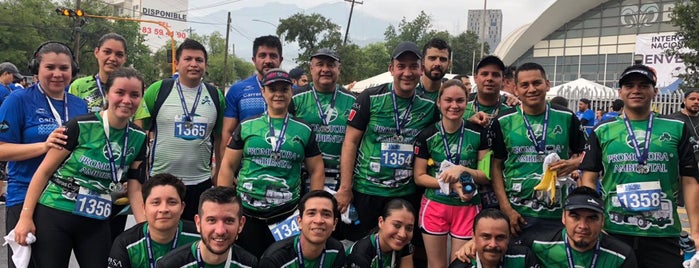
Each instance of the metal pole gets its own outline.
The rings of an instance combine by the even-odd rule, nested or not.
[[[77,17],[74,22],[74,26],[73,33],[74,37],[72,38],[74,39],[73,50],[74,55],[73,56],[75,59],[76,63],[79,63],[79,58],[80,52],[79,54],[80,40],[80,23],[82,19],[83,18]],[[81,8],[81,0],[76,0],[76,10],[82,9]]]
[[[228,80],[228,55],[229,39],[231,23],[231,13],[229,10],[228,14],[227,25],[226,35],[225,46],[224,58],[223,75],[223,85],[220,85],[224,87],[225,87],[229,81]]]
[[[484,54],[484,45],[486,40],[485,36],[486,18],[486,12],[487,12],[486,8],[487,4],[487,0],[484,0],[484,6],[482,15],[481,36],[482,40],[480,51],[480,57],[483,58]]]
[[[471,74],[472,76],[476,74],[474,74],[475,70],[475,58],[476,52],[477,51],[473,50],[472,61],[472,70]]]
[[[355,0],[344,0],[347,2],[351,2],[351,8],[349,16],[345,34],[343,42],[343,46],[346,45],[349,30],[351,22],[352,15],[353,13],[353,9],[355,4],[363,4],[363,2],[358,2]]]

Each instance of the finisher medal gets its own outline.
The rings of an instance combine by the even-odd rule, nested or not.
[[[636,168],[636,172],[640,174],[648,174],[650,171],[650,169],[648,165],[637,164]]]

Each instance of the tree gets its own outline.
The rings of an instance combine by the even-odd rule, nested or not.
[[[684,80],[682,87],[685,88],[695,87],[699,86],[699,77],[696,76],[699,65],[699,56],[696,51],[699,51],[699,28],[696,26],[697,22],[696,15],[699,14],[699,0],[689,0],[685,1],[678,1],[673,10],[672,23],[679,28],[677,34],[682,37],[686,47],[690,51],[682,51],[674,49],[669,51],[670,54],[680,56],[685,63],[687,73],[679,76]]]
[[[278,36],[282,36],[284,41],[289,42],[297,42],[301,51],[296,60],[303,68],[307,69],[309,64],[311,54],[317,49],[322,48],[338,49],[342,43],[342,35],[340,31],[340,26],[332,22],[328,19],[319,14],[315,13],[308,15],[298,13],[281,20],[276,32]]]
[[[229,54],[228,57],[228,75],[224,76],[224,68],[223,63],[226,55],[225,40],[220,32],[216,31],[208,35],[200,35],[194,32],[190,37],[191,39],[196,40],[206,47],[208,56],[207,73],[205,80],[214,82],[217,85],[221,87],[226,87],[234,81],[247,77],[253,73],[255,69],[252,64],[234,56]]]
[[[396,29],[396,27],[392,25],[388,26],[384,33],[387,48],[392,51],[395,46],[402,41],[411,41],[416,43],[420,47],[427,43],[432,38],[437,36],[448,39],[449,35],[446,31],[439,32],[434,29],[431,23],[432,19],[431,15],[428,15],[422,10],[419,15],[414,19],[409,22],[404,16]]]
[[[472,73],[474,59],[474,55],[478,60],[480,48],[480,44],[478,41],[478,37],[475,33],[468,31],[470,32],[464,32],[451,38],[450,44],[452,48],[452,73],[463,74],[468,74]],[[472,53],[477,50],[476,54]]]

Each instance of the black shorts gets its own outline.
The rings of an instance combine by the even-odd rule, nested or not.
[[[640,268],[663,267],[682,267],[683,258],[680,254],[679,237],[644,237],[615,234],[610,234],[610,235],[629,245],[634,251]]]

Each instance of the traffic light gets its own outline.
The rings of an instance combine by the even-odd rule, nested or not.
[[[79,9],[73,10],[74,9],[61,8],[57,8],[56,11],[59,15],[70,17],[83,17],[85,14],[83,10]]]

